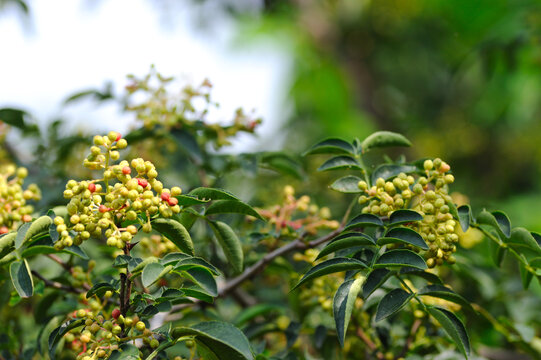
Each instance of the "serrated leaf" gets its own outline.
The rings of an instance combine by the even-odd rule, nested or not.
[[[209,222],[211,227],[226,256],[234,270],[238,273],[242,271],[244,262],[244,257],[241,243],[235,232],[225,223],[218,221],[213,222]]]
[[[368,151],[374,148],[382,147],[403,146],[407,147],[411,146],[411,142],[404,136],[398,133],[387,131],[379,131],[372,134],[365,138],[361,144],[362,149],[363,153]]]
[[[358,182],[362,180],[358,177],[354,176],[345,176],[334,181],[330,186],[331,189],[344,193],[360,193],[361,191],[358,186]]]
[[[354,151],[353,147],[347,142],[341,139],[334,138],[330,138],[322,141],[318,143],[313,146],[302,155],[304,156],[314,154],[352,154],[353,156]]]
[[[34,291],[34,285],[32,275],[26,259],[23,260],[12,262],[9,269],[12,282],[19,296],[23,298],[32,296]]]
[[[187,194],[201,199],[216,200],[240,200],[236,196],[225,190],[221,189],[202,187],[194,189]]]
[[[512,247],[525,247],[535,252],[536,254],[541,255],[541,248],[535,239],[530,232],[526,229],[521,227],[516,228],[512,229],[509,239],[504,239],[505,243]]]
[[[321,165],[317,170],[320,171],[326,171],[344,169],[361,169],[361,168],[357,160],[349,156],[337,156],[328,160]]]
[[[384,225],[382,221],[378,216],[371,214],[360,214],[353,219],[346,225],[345,230],[348,230],[353,228],[369,226],[380,226],[380,227]]]
[[[249,342],[245,335],[236,327],[228,323],[216,321],[210,321],[197,324],[191,327],[178,327],[172,330],[171,335],[174,340],[184,336],[194,336],[197,341],[203,344],[208,348],[212,350],[218,360],[254,360],[254,356]]]
[[[367,277],[366,281],[363,286],[363,292],[362,296],[365,300],[377,289],[384,284],[387,279],[394,273],[388,269],[378,268],[380,269],[375,269],[370,272]]]
[[[456,315],[449,311],[445,309],[436,307],[430,307],[429,305],[428,309],[429,313],[436,319],[447,333],[453,340],[457,347],[466,358],[470,355],[470,344],[468,335],[464,325]]]
[[[407,244],[415,246],[424,250],[428,250],[430,248],[428,246],[421,236],[415,231],[409,228],[403,227],[397,227],[391,229],[386,233],[384,237],[379,238],[377,242],[379,246],[380,245],[384,245],[392,243],[398,243]]]
[[[457,208],[458,218],[459,221],[463,232],[466,232],[468,229],[472,220],[471,209],[469,205],[463,205]]]
[[[30,225],[24,236],[23,242],[15,247],[19,248],[22,245],[36,236],[40,234],[47,233],[49,232],[49,228],[53,222],[49,216],[44,215],[30,223]]]
[[[186,253],[190,255],[194,255],[194,248],[193,243],[191,237],[189,233],[183,225],[179,222],[173,219],[158,218],[152,221],[152,228],[159,232],[170,240],[181,250]]]
[[[414,222],[423,220],[423,216],[419,213],[417,211],[405,209],[400,209],[402,210],[397,210],[393,212],[390,216],[389,223],[391,225],[396,225],[406,223]]]
[[[96,284],[89,290],[88,290],[86,294],[86,298],[89,299],[93,296],[95,295],[99,297],[102,297],[105,292],[110,291],[114,292],[115,290],[114,286],[108,283],[103,282],[101,283]]]
[[[402,266],[407,266],[416,268],[421,269],[426,269],[427,267],[425,260],[419,255],[409,250],[401,249],[391,250],[381,255],[374,266],[375,267]]]
[[[344,340],[347,329],[355,302],[355,301],[366,279],[364,276],[357,279],[352,279],[344,282],[338,289],[333,299],[333,312],[338,339],[342,348],[344,345]]]
[[[382,164],[375,169],[372,173],[371,177],[372,183],[376,182],[378,178],[382,178],[386,181],[394,177],[395,177],[401,173],[406,173],[406,174],[415,172],[417,169],[415,166],[411,165]]]
[[[460,295],[456,293],[452,290],[442,285],[436,284],[431,284],[433,285],[428,285],[418,291],[418,295],[425,296],[430,296],[435,297],[449,301],[460,305],[469,309],[470,311],[475,312],[470,303],[464,298]]]
[[[294,286],[292,290],[296,289],[301,285],[308,281],[318,277],[332,273],[345,271],[362,269],[367,267],[365,263],[361,261],[356,259],[340,257],[336,257],[322,262],[316,265],[309,270],[298,283]]]
[[[391,291],[384,296],[379,303],[376,312],[375,321],[378,322],[392,315],[397,312],[407,304],[414,294],[409,293],[402,289],[398,288]]]
[[[362,246],[372,246],[376,245],[373,239],[369,236],[365,234],[357,232],[348,232],[340,235],[334,239],[323,248],[317,256],[316,260],[334,252],[345,249],[353,247]]]
[[[245,203],[238,200],[219,200],[214,202],[205,210],[205,215],[221,214],[226,213],[231,213],[249,215],[261,220],[264,220],[259,213],[255,210],[249,205]]]
[[[172,266],[165,267],[159,263],[150,263],[144,267],[141,277],[143,286],[148,288],[150,286],[154,283],[160,278],[164,275],[164,272],[167,268],[172,269]]]

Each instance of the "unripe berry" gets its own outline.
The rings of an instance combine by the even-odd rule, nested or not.
[[[114,325],[111,331],[111,332],[116,335],[120,334],[122,330],[120,326],[118,325]]]
[[[148,233],[150,233],[152,231],[152,227],[151,224],[147,223],[145,223],[142,227],[143,232]]]
[[[120,135],[118,133],[114,131],[110,131],[107,136],[110,141],[113,142],[113,141],[117,141],[117,137]]]
[[[385,180],[381,177],[377,179],[376,183],[376,187],[381,188],[383,188],[385,185]]]
[[[81,309],[77,311],[76,315],[78,318],[82,318],[86,316],[86,311],[82,309]]]
[[[144,331],[146,327],[144,323],[145,322],[139,321],[138,321],[135,326],[138,331],[142,332]]]
[[[358,188],[361,190],[365,190],[369,187],[368,186],[366,182],[361,180],[361,181],[358,182]]]
[[[171,195],[174,196],[178,196],[182,194],[182,191],[180,187],[179,187],[176,186],[171,188]]]
[[[425,160],[423,164],[424,169],[428,171],[433,169],[434,165],[434,164],[431,159],[430,161],[429,159],[427,160]]]
[[[157,339],[153,339],[149,342],[151,343],[149,344],[151,348],[157,348],[159,345],[159,341]]]
[[[93,142],[96,146],[100,146],[104,144],[104,141],[102,136],[96,135],[95,137],[94,135]]]

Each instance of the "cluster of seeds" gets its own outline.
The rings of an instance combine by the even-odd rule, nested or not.
[[[36,184],[31,184],[25,189],[23,188],[24,180],[28,174],[27,168],[21,167],[17,168],[11,164],[0,167],[0,234],[6,233],[17,228],[20,222],[28,222],[32,221],[33,206],[27,204],[26,202],[30,200],[37,201],[41,199],[41,194],[39,189]]]
[[[94,136],[94,146],[90,148],[91,153],[84,161],[84,166],[90,169],[104,171],[101,179],[78,182],[74,180],[67,181],[64,197],[71,200],[66,207],[69,215],[69,224],[65,223],[64,218],[57,216],[54,220],[60,239],[54,244],[57,249],[80,244],[91,237],[100,238],[104,232],[108,245],[122,249],[137,233],[139,224],[143,232],[151,232],[150,216],[159,213],[161,217],[170,217],[175,213],[180,213],[177,196],[181,194],[181,190],[178,186],[167,190],[157,178],[158,174],[153,164],[140,158],[134,159],[130,162],[123,160],[115,164],[120,156],[118,150],[127,147],[127,142],[117,132],[111,132],[106,136]],[[119,225],[128,223],[124,228]]]
[[[368,184],[364,181],[360,181],[358,187],[365,192],[359,198],[359,204],[367,204],[363,207],[362,212],[382,216],[389,216],[397,209],[411,209],[417,211],[424,217],[422,221],[406,225],[418,232],[429,245],[429,249],[424,255],[430,268],[441,264],[445,261],[452,264],[456,261],[452,255],[456,250],[456,244],[459,239],[457,232],[457,223],[450,212],[449,204],[452,200],[448,192],[448,185],[454,182],[454,176],[448,173],[451,167],[440,158],[424,161],[424,175],[416,177],[401,173],[391,181],[386,181],[382,178],[378,178],[375,185],[369,188]]]
[[[253,133],[257,125],[261,124],[261,119],[255,118],[240,108],[236,110],[230,125],[225,126],[207,120],[209,112],[217,108],[218,104],[212,101],[210,93],[213,85],[206,79],[197,87],[186,86],[178,93],[172,93],[168,90],[167,86],[175,80],[171,77],[164,77],[152,67],[150,73],[143,78],[139,79],[132,75],[128,76],[131,82],[126,88],[128,94],[127,99],[127,110],[135,112],[138,120],[142,121],[145,128],[150,129],[161,126],[168,130],[172,128],[191,128],[203,133],[207,139],[217,148],[230,144],[229,138],[241,132]],[[136,101],[131,100],[135,97]],[[145,100],[140,101],[141,97]]]
[[[175,251],[177,248],[175,244],[164,236],[154,234],[149,237],[142,237],[139,242],[139,249],[145,251],[145,253],[155,257],[159,258],[168,253]]]
[[[305,195],[298,198],[295,197],[295,192],[292,186],[288,185],[283,188],[283,203],[280,205],[275,205],[268,209],[258,209],[259,213],[267,220],[269,225],[275,227],[276,234],[286,235],[296,235],[299,230],[304,231],[310,234],[315,234],[321,229],[337,229],[339,226],[339,222],[334,220],[330,220],[331,214],[329,208],[325,207],[320,208],[316,205],[311,203],[310,197]]]
[[[67,347],[79,353],[76,360],[93,360],[99,358],[108,358],[113,350],[118,349],[119,344],[129,340],[142,339],[143,343],[153,349],[159,347],[159,342],[153,335],[152,331],[148,329],[145,323],[139,319],[136,315],[132,317],[125,317],[121,315],[120,310],[114,309],[111,313],[105,316],[101,313],[97,315],[89,309],[81,309],[73,312],[73,318],[84,319],[83,325],[69,331],[64,337]]]

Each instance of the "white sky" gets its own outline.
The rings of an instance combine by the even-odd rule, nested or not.
[[[116,0],[100,1],[93,5],[83,0],[30,0],[31,18],[28,25],[16,10],[11,8],[0,12],[0,107],[12,106],[26,109],[44,124],[61,116],[71,121],[69,128],[89,131],[95,129],[125,131],[132,118],[119,113],[119,109],[112,105],[98,107],[89,100],[63,109],[62,102],[69,94],[94,87],[102,88],[106,81],[113,81],[117,95],[126,83],[126,74],[133,73],[140,76],[146,74],[153,63],[163,75],[173,75],[196,85],[207,76],[214,85],[213,96],[221,104],[219,119],[229,119],[236,108],[241,106],[248,110],[254,109],[265,120],[261,132],[268,134],[276,131],[286,114],[284,92],[289,61],[286,53],[268,44],[243,48],[231,46],[235,35],[233,24],[229,20],[217,18],[218,25],[209,31],[198,30],[194,24],[194,13],[191,0],[180,0],[185,6],[173,6],[168,13],[151,6],[152,0]],[[255,143],[244,136],[243,141],[248,143],[239,144],[234,148],[244,148]]]

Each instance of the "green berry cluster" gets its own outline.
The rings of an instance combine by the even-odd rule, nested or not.
[[[423,165],[425,173],[421,176],[416,176],[400,173],[391,181],[386,181],[382,178],[378,178],[373,186],[369,188],[368,184],[364,181],[360,181],[358,187],[365,193],[359,197],[359,204],[366,204],[362,209],[362,213],[368,213],[380,216],[389,216],[397,209],[412,209],[423,215],[423,221],[406,225],[418,232],[429,245],[429,249],[425,254],[427,265],[431,268],[444,262],[454,263],[455,259],[452,255],[456,250],[456,244],[459,239],[457,232],[457,223],[450,212],[449,204],[452,200],[448,192],[448,185],[454,182],[454,176],[449,174],[450,166],[441,159],[437,158],[433,160],[426,160]]]
[[[146,253],[150,255],[158,258],[162,257],[166,254],[175,251],[177,248],[175,244],[164,236],[154,234],[149,237],[142,237],[139,242],[140,251],[142,248]]]
[[[170,217],[174,214],[181,212],[177,197],[182,191],[178,186],[167,190],[157,178],[158,174],[155,167],[151,162],[138,158],[129,161],[123,160],[115,164],[120,157],[119,150],[127,146],[126,140],[121,138],[120,134],[113,131],[106,136],[94,136],[94,145],[90,150],[90,154],[84,161],[84,166],[93,170],[100,170],[104,173],[101,179],[79,181],[71,180],[67,182],[64,197],[71,200],[67,206],[70,222],[66,224],[64,218],[57,216],[54,220],[60,239],[54,244],[57,249],[80,244],[91,237],[100,238],[104,232],[108,246],[116,247],[120,249],[124,248],[138,232],[138,225],[147,233],[151,231],[150,217],[158,213],[162,217]],[[119,227],[124,221],[133,223],[125,227]]]
[[[77,360],[92,360],[100,358],[108,358],[113,350],[117,350],[120,343],[137,339],[142,339],[145,344],[154,349],[159,346],[159,341],[155,339],[151,330],[147,329],[146,324],[136,316],[129,317],[121,315],[119,310],[115,309],[109,314],[96,314],[92,311],[88,309],[79,309],[72,314],[72,317],[84,320],[83,325],[69,331],[64,337],[68,348],[78,352]]]
[[[36,184],[31,184],[25,189],[23,188],[24,180],[28,174],[28,170],[23,167],[16,168],[14,165],[10,164],[0,167],[0,234],[6,233],[17,228],[20,222],[28,222],[32,221],[33,206],[27,204],[26,202],[30,200],[37,201],[41,199],[41,194],[39,189]]]

